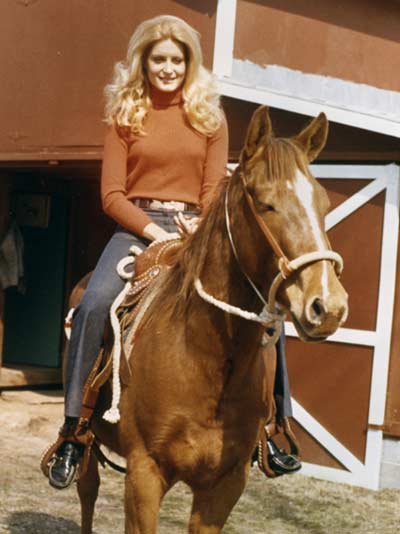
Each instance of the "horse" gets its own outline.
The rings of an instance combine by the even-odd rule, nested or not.
[[[308,342],[322,342],[345,321],[348,312],[347,295],[338,277],[341,269],[340,256],[332,251],[324,227],[324,218],[329,208],[329,201],[325,190],[310,173],[308,165],[325,146],[329,123],[322,113],[293,138],[278,138],[273,135],[268,109],[262,105],[253,115],[236,170],[223,184],[196,231],[187,237],[148,310],[129,358],[132,378],[122,388],[120,404],[121,419],[117,424],[110,424],[101,418],[110,401],[109,385],[102,389],[92,423],[93,432],[103,444],[126,459],[125,496],[125,534],[156,534],[159,509],[164,496],[176,482],[182,481],[190,487],[193,498],[188,530],[191,534],[219,534],[245,487],[254,449],[264,425],[273,412],[272,386],[266,372],[268,366],[273,367],[275,348],[265,338],[266,325],[280,323],[283,312],[289,313],[301,339]],[[87,472],[78,481],[82,518],[82,534],[91,534],[94,508],[100,482],[96,457],[92,455]],[[265,301],[268,294],[272,295],[272,302]]]

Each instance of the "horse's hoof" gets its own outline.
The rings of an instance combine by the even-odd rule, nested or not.
[[[71,485],[74,479],[78,462],[81,455],[81,447],[77,444],[65,441],[57,452],[57,454],[51,461],[49,466],[48,477],[50,485],[57,489],[64,489]]]

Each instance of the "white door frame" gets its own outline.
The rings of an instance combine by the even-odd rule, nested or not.
[[[329,213],[326,219],[326,229],[328,230],[372,199],[382,191],[386,191],[384,211],[382,243],[376,329],[371,331],[341,328],[326,342],[349,343],[373,347],[373,361],[368,420],[368,424],[383,425],[384,421],[386,399],[395,290],[396,266],[399,231],[399,182],[400,174],[398,165],[391,164],[386,166],[360,165],[311,165],[311,172],[319,179],[333,178],[338,179],[364,179],[370,181],[367,185]],[[347,483],[374,489],[379,488],[380,465],[382,457],[383,431],[367,429],[365,463],[361,462],[293,398],[294,418],[331,454],[349,471],[307,463],[304,463],[302,472],[319,478]],[[298,337],[292,323],[286,323],[286,332],[288,336]]]
[[[238,0],[218,0],[216,16],[213,67],[213,72],[218,80],[220,93],[226,96],[260,104],[265,104],[272,107],[311,116],[315,116],[324,111],[329,120],[400,138],[400,125],[398,121],[379,112],[367,113],[366,110],[360,111],[356,101],[350,106],[345,107],[332,103],[328,100],[321,101],[307,96],[288,94],[281,90],[274,90],[255,85],[255,80],[250,76],[246,82],[236,80],[233,74],[235,64],[241,61],[234,58],[234,52],[237,8]],[[348,91],[354,91],[354,83],[349,82]],[[320,83],[324,84],[325,77],[321,75]],[[390,91],[387,91],[386,98],[391,99]]]

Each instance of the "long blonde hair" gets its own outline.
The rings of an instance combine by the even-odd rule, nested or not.
[[[106,104],[105,109],[105,119],[107,123],[129,128],[134,134],[145,134],[144,120],[152,105],[149,93],[149,84],[144,68],[145,63],[153,45],[160,40],[171,39],[181,44],[185,51],[187,67],[182,94],[184,102],[183,106],[191,126],[202,134],[211,135],[218,129],[223,119],[223,113],[220,105],[220,101],[213,75],[202,65],[202,56],[199,35],[192,27],[180,18],[173,16],[163,15],[144,21],[137,27],[130,40],[126,60],[115,63],[113,81],[105,87]]]

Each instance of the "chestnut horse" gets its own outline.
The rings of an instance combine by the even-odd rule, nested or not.
[[[264,307],[256,291],[264,298],[275,283],[277,305],[290,313],[301,339],[308,341],[322,341],[337,330],[347,316],[347,295],[338,279],[337,273],[340,257],[331,250],[324,228],[324,219],[329,207],[327,194],[310,173],[308,165],[320,152],[326,141],[328,124],[323,113],[293,139],[274,138],[267,108],[260,106],[253,116],[238,167],[208,210],[196,232],[185,240],[176,261],[147,313],[147,318],[130,356],[131,382],[122,389],[120,406],[121,418],[118,424],[107,423],[101,417],[109,400],[109,387],[102,393],[93,421],[93,428],[102,443],[125,458],[127,463],[125,486],[125,534],[156,534],[159,507],[164,496],[177,481],[184,481],[194,493],[189,528],[191,534],[215,534],[220,532],[246,484],[253,450],[268,415],[272,413],[272,387],[265,379],[269,358],[273,361],[275,348],[268,348],[267,358],[261,356],[265,320],[247,320],[257,316]],[[100,480],[96,460],[92,457],[88,471],[78,482],[82,511],[82,534],[91,534],[93,513]]]

